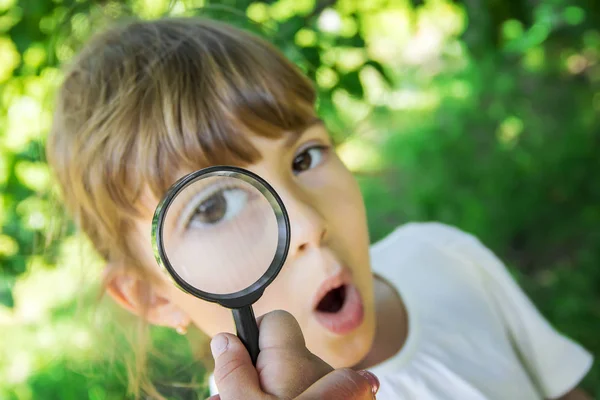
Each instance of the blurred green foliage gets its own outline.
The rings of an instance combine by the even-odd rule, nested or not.
[[[105,26],[111,20],[130,14],[149,19],[164,15],[206,15],[262,33],[302,67],[319,85],[319,111],[341,143],[339,153],[359,178],[367,204],[373,241],[405,221],[440,220],[474,233],[505,260],[531,298],[554,325],[599,356],[600,347],[600,163],[600,2],[580,0],[493,1],[405,0],[280,0],[276,1],[142,0],[115,1],[53,0],[0,0],[0,341],[0,399],[123,399],[126,392],[126,367],[119,355],[129,352],[110,314],[91,308],[101,266],[70,226],[61,223],[60,207],[52,201],[53,188],[43,157],[44,138],[51,120],[53,94],[61,78],[60,65],[69,60],[89,35]],[[172,398],[195,398],[186,383],[203,379],[202,366],[188,367],[193,360],[183,338],[157,327],[152,336],[160,352],[150,357],[151,372],[162,392]],[[600,368],[595,367],[582,385],[600,399]],[[65,239],[47,244],[56,233]]]

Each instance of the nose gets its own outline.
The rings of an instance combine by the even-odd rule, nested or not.
[[[302,254],[311,248],[319,248],[327,236],[327,226],[325,218],[319,212],[310,202],[296,195],[287,195],[283,200],[290,219],[291,233],[289,256],[292,257]]]

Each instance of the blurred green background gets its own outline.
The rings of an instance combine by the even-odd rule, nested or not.
[[[64,222],[43,157],[44,138],[50,124],[54,92],[61,79],[60,64],[68,62],[84,40],[113,20],[132,14],[144,19],[167,15],[206,15],[261,32],[301,66],[319,84],[319,112],[341,140],[340,153],[359,178],[367,202],[372,240],[377,240],[403,222],[438,220],[472,232],[504,259],[526,292],[555,326],[600,356],[600,2],[593,0],[482,0],[448,1],[387,0],[170,1],[0,0],[0,399],[126,399],[127,353],[128,314],[114,319],[110,302],[97,302],[100,265],[86,241]],[[170,398],[196,398],[189,382],[202,382],[204,370],[194,362],[185,339],[166,329],[152,328],[154,349],[149,360],[151,375],[161,391]],[[600,398],[600,367],[595,366],[582,385],[596,398]]]

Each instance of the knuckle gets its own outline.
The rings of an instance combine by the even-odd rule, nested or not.
[[[268,392],[280,397],[300,395],[304,390],[308,389],[311,385],[329,372],[317,366],[309,359],[305,357],[300,357],[292,351],[286,350],[273,351],[268,349],[264,355],[270,359],[263,359],[265,363],[257,367],[263,389],[267,389]]]
[[[291,313],[288,312],[288,311],[281,309],[277,309],[279,310],[274,310],[272,311],[272,315],[275,315],[284,318],[293,318]]]
[[[297,322],[296,320],[290,312],[283,310],[274,310],[268,314],[263,317],[269,320],[280,320],[282,324],[283,323],[288,324],[296,324]]]
[[[232,378],[235,379],[235,374],[245,365],[237,358],[232,358],[227,360],[223,363],[215,367],[214,375],[216,383],[222,383]]]

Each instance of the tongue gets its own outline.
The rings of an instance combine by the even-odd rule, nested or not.
[[[329,313],[337,313],[342,307],[344,303],[346,290],[344,285],[328,292],[325,296],[319,303],[317,307],[318,311]]]

